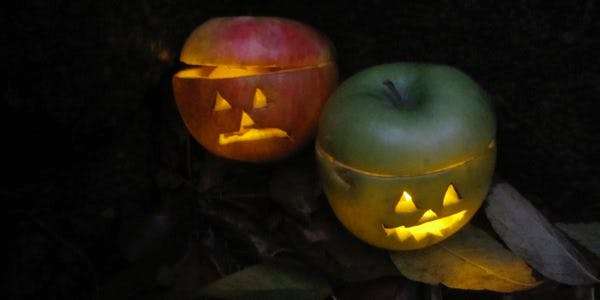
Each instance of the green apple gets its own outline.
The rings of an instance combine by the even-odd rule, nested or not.
[[[320,121],[316,148],[325,192],[334,211],[342,223],[359,238],[375,246],[397,250],[417,249],[441,241],[454,233],[467,223],[481,205],[486,195],[494,169],[496,152],[495,140],[496,124],[489,98],[476,82],[457,69],[446,66],[425,64],[398,63],[372,67],[353,76],[342,84],[325,105]]]

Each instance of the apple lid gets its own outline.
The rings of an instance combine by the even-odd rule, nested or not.
[[[333,61],[332,48],[330,41],[312,28],[297,21],[273,17],[223,17],[210,19],[195,29],[190,35],[183,46],[180,56],[181,61],[189,65],[198,65],[213,66],[217,65],[240,66],[257,66],[287,68],[291,68],[322,65]]]
[[[358,171],[380,176],[418,176],[440,172],[465,163],[495,150],[495,140],[496,126],[494,113],[486,93],[470,78],[459,70],[446,66],[404,63],[397,63],[373,67],[358,73],[347,80],[340,86],[325,105],[320,119],[317,148],[339,164]],[[390,99],[393,95],[389,89],[390,81],[403,97],[415,100],[412,107],[398,107]]]

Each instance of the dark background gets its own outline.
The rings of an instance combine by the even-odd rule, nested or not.
[[[11,253],[6,284],[12,297],[85,298],[133,264],[120,241],[131,222],[163,211],[166,205],[164,186],[181,184],[171,174],[194,175],[194,185],[217,186],[210,177],[230,179],[237,173],[217,170],[237,165],[208,158],[198,144],[189,141],[174,105],[170,89],[170,77],[179,66],[177,57],[188,33],[210,17],[237,15],[271,15],[291,18],[311,25],[328,36],[336,47],[341,80],[366,67],[389,62],[412,61],[448,64],[464,70],[492,95],[498,118],[498,175],[510,181],[553,221],[570,222],[600,220],[600,187],[598,166],[592,161],[600,150],[595,106],[600,90],[598,2],[592,1],[442,1],[431,5],[414,1],[160,1],[81,1],[25,1],[9,4],[2,12],[2,64],[3,82],[0,127],[3,178],[0,184],[0,191],[14,234],[9,236]],[[268,173],[273,166],[241,166],[253,172]],[[193,191],[177,190],[178,197],[193,198]],[[308,149],[287,163],[311,156]],[[207,226],[203,218],[189,218],[199,226]],[[204,173],[206,161],[218,165]]]

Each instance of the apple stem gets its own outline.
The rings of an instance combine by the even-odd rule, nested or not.
[[[383,86],[384,85],[389,89],[391,93],[391,97],[390,98],[392,103],[395,107],[399,109],[410,108],[414,107],[417,103],[414,101],[412,101],[408,98],[403,96],[392,81],[388,79],[387,79],[382,82]]]

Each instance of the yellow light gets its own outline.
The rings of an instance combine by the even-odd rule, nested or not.
[[[219,134],[219,144],[224,145],[239,142],[260,140],[270,138],[284,138],[289,136],[285,131],[277,128],[269,128],[257,129],[251,128],[253,129],[242,129],[240,132],[231,134]]]
[[[250,76],[259,74],[264,73],[260,69],[235,67],[231,66],[217,66],[208,76],[209,79],[232,78],[237,77]]]
[[[251,117],[246,113],[247,112],[242,111],[242,115],[240,123],[240,131],[244,130],[245,128],[253,126],[255,124]]]
[[[404,191],[400,199],[396,205],[394,211],[399,214],[406,213],[410,213],[416,211],[417,209],[412,200],[412,198],[408,192]]]
[[[214,111],[219,111],[231,109],[231,105],[217,92],[215,104],[213,110]]]
[[[407,226],[402,226],[390,228],[383,227],[386,236],[395,235],[400,241],[404,241],[411,237],[413,237],[417,242],[422,240],[428,236],[431,235],[438,237],[443,237],[447,230],[453,228],[456,223],[463,219],[467,211],[463,210],[455,214],[432,221],[427,222],[419,225],[406,227]]]
[[[460,198],[453,185],[451,183],[448,187],[443,199],[443,206],[446,207],[455,204],[459,202]]]
[[[255,91],[255,93],[253,101],[253,107],[256,108],[261,108],[266,107],[267,103],[267,99],[263,92],[259,89],[257,88]]]
[[[437,219],[437,217],[438,217],[436,213],[430,209],[426,211],[419,220],[418,222],[421,223],[429,221],[433,219]]]
[[[191,69],[188,69],[177,72],[175,76],[179,78],[201,78],[203,73],[203,70],[200,68],[195,68]]]
[[[246,112],[242,111],[242,116],[240,122],[240,127],[238,131],[230,133],[223,133],[219,134],[219,139],[218,144],[223,145],[239,142],[249,141],[253,141],[271,138],[282,138],[289,137],[286,132],[278,128],[249,128],[255,125],[255,123],[252,119]]]

